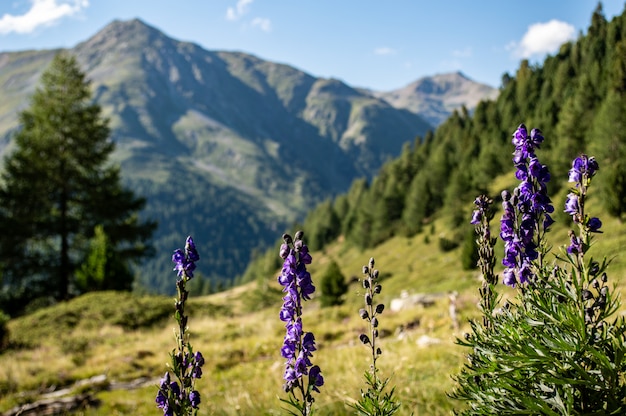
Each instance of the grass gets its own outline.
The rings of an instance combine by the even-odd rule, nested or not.
[[[362,266],[373,256],[381,273],[383,291],[377,300],[388,306],[380,320],[382,356],[378,362],[382,377],[390,377],[402,405],[400,415],[444,415],[463,405],[447,397],[454,385],[451,375],[456,374],[464,363],[464,350],[454,343],[468,328],[467,319],[477,316],[477,271],[462,271],[458,249],[442,253],[436,238],[452,234],[444,217],[437,220],[422,233],[411,238],[396,237],[365,253],[338,242],[312,254],[314,259],[309,269],[315,279],[333,258],[352,282],[342,307],[321,308],[316,298],[306,303],[303,316],[304,330],[314,332],[319,347],[312,361],[322,367],[325,383],[316,399],[318,414],[351,414],[350,404],[359,398],[361,388],[365,388],[363,374],[369,367],[369,352],[357,339],[366,326],[357,313],[363,302],[363,290],[354,277],[361,277]],[[104,292],[89,294],[11,321],[8,326],[13,347],[0,355],[0,413],[16,405],[34,401],[51,388],[60,388],[99,374],[106,374],[109,381],[124,382],[146,376],[154,381],[147,386],[131,391],[93,389],[101,405],[78,413],[86,415],[151,415],[159,413],[154,403],[158,380],[165,371],[169,353],[174,347],[173,300],[165,297],[140,297],[126,293]],[[285,329],[278,318],[282,295],[276,291],[266,292],[268,307],[251,312],[250,303],[258,301],[258,282],[253,282],[226,292],[204,297],[191,297],[189,304],[191,342],[206,358],[203,378],[197,383],[203,400],[200,414],[223,415],[284,415],[281,409],[283,360],[279,353]],[[619,255],[626,246],[624,227],[618,220],[605,219],[605,231],[592,250],[592,254],[606,253],[616,256],[609,269],[609,278],[623,294],[626,263]],[[436,301],[432,307],[415,306],[396,312],[390,310],[389,303],[403,292],[432,294]],[[455,333],[448,312],[448,291],[459,292],[458,311],[462,325]],[[435,345],[420,347],[417,341],[427,336],[437,341]],[[398,327],[418,322],[413,329],[398,337]],[[556,226],[550,238],[566,235],[566,228]],[[279,288],[274,276],[268,276],[270,287]],[[505,296],[514,292],[503,289]],[[566,236],[557,243],[566,243]]]

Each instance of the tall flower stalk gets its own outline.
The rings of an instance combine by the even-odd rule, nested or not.
[[[497,241],[497,237],[491,237],[490,223],[494,216],[494,213],[492,208],[493,200],[485,195],[481,195],[475,199],[474,204],[476,208],[473,212],[470,223],[474,225],[477,236],[476,243],[477,243],[479,259],[478,264],[482,277],[482,285],[479,290],[480,298],[480,307],[483,314],[483,324],[486,328],[490,326],[498,295],[495,289],[499,277],[494,272],[494,268],[496,261],[495,252],[494,248]]]
[[[372,257],[367,266],[363,266],[364,279],[363,280],[365,308],[360,309],[359,316],[368,323],[368,333],[362,333],[359,337],[360,341],[370,349],[372,362],[369,371],[364,372],[367,386],[367,390],[361,392],[361,398],[355,403],[354,408],[360,416],[391,416],[400,408],[400,404],[394,397],[395,386],[388,392],[384,392],[390,378],[382,379],[378,375],[379,370],[376,365],[378,359],[383,352],[377,342],[379,335],[379,323],[378,316],[384,311],[384,304],[375,304],[375,296],[381,293],[382,287],[378,282],[379,271],[374,269],[375,261]]]
[[[202,355],[198,350],[195,354],[189,341],[188,318],[185,312],[185,306],[189,293],[186,288],[187,282],[193,278],[193,272],[196,267],[195,263],[200,259],[192,237],[188,236],[186,240],[185,249],[176,249],[171,259],[175,264],[174,270],[178,278],[176,282],[177,294],[175,301],[175,317],[179,329],[175,331],[176,347],[170,354],[170,361],[168,370],[161,380],[155,401],[165,416],[180,416],[197,415],[200,403],[200,394],[195,388],[195,381],[202,377],[202,367],[205,361]]]
[[[312,414],[314,401],[313,392],[320,393],[319,388],[325,383],[319,366],[312,364],[311,359],[316,348],[314,334],[310,332],[304,332],[302,322],[302,302],[308,300],[315,290],[310,273],[306,269],[306,265],[311,264],[312,258],[303,240],[303,231],[297,231],[294,239],[288,234],[283,235],[284,242],[281,246],[279,254],[284,261],[278,281],[283,287],[283,304],[279,314],[281,321],[285,322],[286,332],[281,350],[281,354],[286,360],[283,378],[285,382],[283,388],[288,395],[287,399],[280,400],[290,405],[289,414],[307,416]]]

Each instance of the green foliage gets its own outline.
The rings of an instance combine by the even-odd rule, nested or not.
[[[346,293],[348,289],[348,285],[344,276],[338,264],[332,259],[325,271],[320,278],[320,286],[321,294],[320,301],[322,306],[325,307],[340,305],[343,303],[343,297]]]
[[[95,228],[93,237],[90,243],[89,251],[86,260],[76,272],[76,284],[82,291],[86,291],[90,288],[98,289],[102,289],[106,276],[106,268],[108,260],[109,246],[107,237],[102,226],[98,224]]]
[[[476,235],[475,231],[471,227],[465,234],[461,248],[461,263],[464,270],[471,270],[476,269],[479,258],[478,250],[478,246],[476,242]]]
[[[385,390],[389,382],[388,378],[382,380],[374,375],[370,372],[365,372],[366,383],[369,387],[364,391],[362,391],[362,398],[355,404],[354,408],[359,416],[389,416],[394,414],[400,407],[400,403],[394,398],[395,386],[388,391]]]
[[[4,303],[14,312],[21,309],[29,301],[45,294],[58,300],[70,298],[75,282],[75,270],[88,256],[90,240],[97,225],[101,225],[109,240],[113,261],[126,268],[150,253],[146,243],[157,224],[139,221],[137,212],[143,208],[145,201],[122,187],[119,168],[109,165],[109,158],[115,147],[109,136],[108,121],[102,117],[100,107],[92,102],[88,82],[79,68],[75,58],[64,54],[57,54],[41,78],[41,85],[32,96],[30,107],[21,112],[19,118],[21,126],[15,137],[15,150],[6,157],[0,191],[0,248],[5,289]],[[128,272],[125,277],[132,279]]]
[[[7,324],[9,320],[9,316],[4,313],[0,310],[0,352],[3,350],[8,342],[9,336],[9,332],[7,326]]]
[[[439,249],[443,252],[447,252],[451,251],[455,249],[459,246],[459,242],[457,240],[448,238],[443,236],[442,236],[438,238],[438,243]]]

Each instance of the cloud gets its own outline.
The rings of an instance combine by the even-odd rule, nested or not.
[[[551,53],[557,51],[562,44],[574,39],[576,31],[574,26],[565,22],[554,19],[544,23],[537,23],[530,25],[519,43],[511,42],[505,49],[512,51],[513,56],[517,58],[529,58],[533,56],[539,56]]]
[[[270,19],[266,18],[256,17],[251,21],[251,25],[254,27],[259,27],[262,31],[266,32],[270,32],[272,29],[271,23]]]
[[[15,15],[5,14],[0,17],[0,34],[16,33],[21,34],[31,33],[40,27],[50,26],[64,17],[74,15],[89,6],[89,0],[31,0],[32,4],[31,8],[23,15]]]
[[[374,54],[382,56],[390,55],[394,55],[398,52],[394,49],[389,47],[379,47],[375,49],[374,50]]]
[[[243,15],[247,13],[250,5],[254,0],[238,0],[235,7],[228,7],[226,14],[226,19],[233,21],[239,19]]]

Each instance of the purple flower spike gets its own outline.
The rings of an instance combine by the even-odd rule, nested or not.
[[[550,179],[550,174],[548,168],[540,163],[535,153],[545,139],[539,129],[532,129],[529,136],[525,125],[521,124],[513,135],[512,142],[515,146],[513,161],[516,168],[516,178],[521,181],[512,195],[507,192],[503,192],[503,212],[501,220],[500,236],[504,242],[505,252],[502,262],[506,269],[503,275],[503,282],[508,285],[523,284],[531,280],[533,273],[529,263],[539,257],[538,248],[543,235],[554,222],[550,214],[555,211],[552,202],[547,193],[547,183]]]
[[[313,261],[307,247],[302,240],[303,232],[298,232],[293,240],[288,234],[283,235],[284,242],[280,248],[279,255],[284,261],[281,273],[278,277],[278,282],[282,286],[285,294],[279,316],[280,320],[285,322],[286,333],[280,351],[282,357],[286,359],[283,377],[285,381],[284,388],[285,392],[289,393],[299,386],[307,386],[303,378],[308,375],[310,384],[314,385],[313,391],[319,392],[316,386],[321,386],[323,382],[318,367],[312,378],[310,371],[312,364],[311,360],[312,352],[316,350],[314,335],[310,332],[304,333],[302,326],[302,302],[308,300],[315,291],[311,276],[305,267]],[[303,398],[307,403],[312,403],[313,399],[308,389]]]

